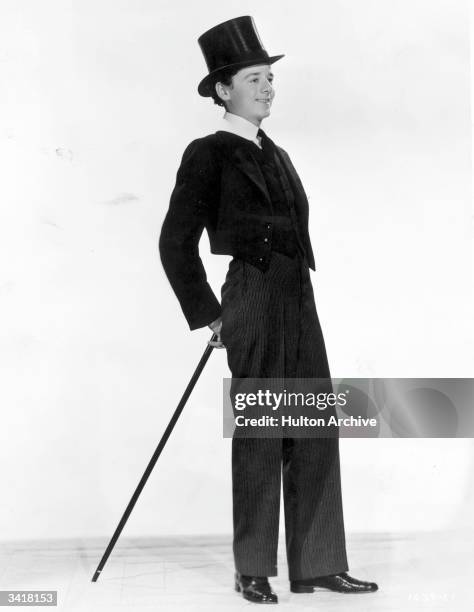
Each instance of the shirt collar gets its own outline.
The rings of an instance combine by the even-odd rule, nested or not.
[[[220,130],[230,132],[247,139],[255,143],[260,146],[259,140],[257,136],[258,127],[246,119],[233,113],[225,112],[225,113],[221,120],[219,128]]]

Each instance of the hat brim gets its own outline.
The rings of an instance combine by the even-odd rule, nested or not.
[[[213,94],[210,86],[214,77],[222,71],[231,68],[239,68],[239,69],[254,65],[267,64],[272,64],[285,56],[282,54],[263,58],[253,59],[222,66],[209,73],[204,79],[202,79],[198,86],[198,93],[204,97],[209,97]]]

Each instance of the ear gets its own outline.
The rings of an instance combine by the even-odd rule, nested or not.
[[[230,96],[227,90],[226,86],[224,86],[219,80],[215,85],[215,90],[219,98],[220,98],[224,101],[228,100]]]

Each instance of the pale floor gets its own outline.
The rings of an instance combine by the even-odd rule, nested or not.
[[[230,537],[120,538],[98,581],[92,584],[91,578],[109,539],[17,542],[1,543],[0,590],[51,589],[58,591],[58,610],[93,612],[157,610],[162,611],[204,611],[209,612],[258,608],[233,591],[233,566]],[[283,540],[280,543],[279,576],[270,580],[279,597],[279,607],[274,609],[367,612],[399,611],[408,612],[414,610],[461,612],[474,609],[473,584],[473,541],[464,534],[452,532],[439,534],[399,535],[389,534],[349,535],[347,539],[350,573],[356,577],[377,581],[381,590],[373,594],[345,595],[324,591],[313,594],[298,595],[289,593]]]

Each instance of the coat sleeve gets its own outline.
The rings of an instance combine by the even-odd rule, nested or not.
[[[221,307],[207,280],[206,272],[199,254],[199,242],[211,210],[217,205],[220,183],[218,169],[209,143],[201,138],[190,143],[184,153],[177,174],[176,183],[171,195],[169,207],[160,233],[159,248],[162,263],[166,274],[179,301],[181,308],[191,330],[206,326],[221,315]]]

